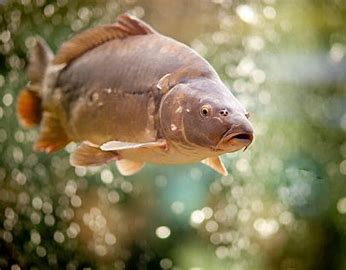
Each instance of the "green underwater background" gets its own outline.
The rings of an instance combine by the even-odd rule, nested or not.
[[[144,0],[92,0],[78,1],[56,0],[1,0],[0,6],[0,269],[174,269],[289,270],[346,269],[346,1],[342,0],[212,0]],[[38,129],[27,130],[18,125],[15,108],[17,95],[27,82],[26,70],[29,51],[37,35],[42,36],[55,52],[60,44],[76,33],[95,25],[114,22],[117,16],[126,11],[141,18],[160,32],[191,46],[210,62],[231,90],[250,112],[256,138],[247,151],[227,154],[222,157],[231,175],[222,177],[204,165],[168,166],[147,165],[140,173],[130,177],[122,177],[112,163],[95,169],[74,168],[69,163],[69,154],[76,145],[72,143],[60,152],[50,155],[32,152],[33,143],[38,134]]]

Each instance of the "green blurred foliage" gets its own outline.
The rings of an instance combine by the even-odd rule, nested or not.
[[[7,269],[235,269],[267,270],[272,269],[346,269],[346,184],[346,2],[342,0],[243,1],[217,0],[212,1],[106,0],[75,1],[15,0],[0,2],[0,222],[0,269]],[[75,169],[69,165],[68,155],[76,146],[71,143],[64,151],[51,155],[33,153],[31,149],[39,130],[25,130],[18,125],[15,113],[16,95],[27,82],[25,71],[29,51],[37,35],[42,36],[54,50],[73,34],[98,24],[113,22],[118,14],[128,11],[150,23],[161,32],[189,44],[211,63],[225,82],[251,113],[256,132],[256,140],[246,152],[224,155],[224,161],[231,172],[231,176],[221,177],[202,165],[170,166],[147,166],[144,171],[134,177],[121,177],[112,165],[94,169]]]

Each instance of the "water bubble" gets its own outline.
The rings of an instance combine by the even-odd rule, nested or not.
[[[250,74],[255,67],[255,63],[254,62],[251,58],[247,57],[244,57],[240,62],[237,67],[236,70],[238,75],[241,76],[246,76]]]
[[[106,169],[102,171],[101,174],[101,178],[102,182],[104,182],[106,184],[111,184],[114,178],[113,173],[108,169]]]
[[[216,232],[217,231],[219,227],[217,222],[213,220],[209,220],[206,224],[205,226],[206,230],[210,233]]]
[[[230,37],[227,32],[220,32],[222,31],[213,33],[212,38],[215,44],[218,45],[223,44],[229,41]]]
[[[8,207],[6,207],[4,213],[5,213],[5,217],[8,219],[14,219],[16,215],[16,214],[12,208]]]
[[[57,3],[58,7],[61,7],[65,6],[68,2],[68,0],[57,0]]]
[[[53,216],[49,214],[47,215],[45,215],[44,220],[44,221],[47,226],[53,226],[55,224],[55,220],[54,216]]]
[[[169,227],[165,226],[161,226],[156,229],[155,233],[158,238],[165,239],[169,237],[171,233],[171,231]]]
[[[171,207],[172,211],[176,214],[180,214],[184,212],[185,208],[185,206],[183,202],[179,201],[174,201],[171,205]]]
[[[267,6],[263,9],[263,13],[266,18],[271,20],[275,19],[276,15],[276,11],[273,7],[269,6]]]
[[[12,171],[17,173],[13,173],[12,176],[19,185],[24,185],[26,183],[27,179],[26,175],[23,173],[19,171]]]
[[[271,94],[267,91],[264,90],[260,92],[259,93],[258,97],[260,102],[264,105],[266,105],[270,104],[271,100]]]
[[[36,210],[40,210],[42,208],[43,204],[43,202],[41,198],[39,197],[34,197],[32,201],[32,205]]]
[[[33,212],[32,214],[31,212],[30,218],[31,222],[36,225],[40,223],[41,221],[41,215],[39,213],[35,212]]]
[[[11,243],[13,240],[13,236],[11,232],[7,231],[3,231],[2,233],[2,237],[4,240],[5,241],[9,243]]]
[[[62,218],[66,220],[71,220],[74,216],[74,210],[71,208],[66,208],[62,211],[61,218]]]
[[[76,167],[75,170],[75,172],[77,176],[82,177],[86,175],[87,171],[87,169],[83,167]]]
[[[159,187],[163,187],[167,186],[167,177],[163,175],[159,175],[157,176],[156,176],[155,180],[155,184]]]
[[[205,215],[204,215],[203,211],[199,210],[194,210],[196,211],[193,211],[190,217],[190,221],[191,225],[197,225],[201,224],[204,220],[205,219]]]
[[[11,39],[11,32],[8,30],[6,30],[1,33],[0,34],[0,40],[4,43],[6,43],[10,41]]]
[[[119,192],[112,190],[114,191],[111,191],[109,192],[107,197],[108,197],[109,202],[113,203],[117,203],[120,199],[120,197],[118,193]]]
[[[71,25],[71,29],[75,32],[76,32],[82,29],[83,27],[83,22],[81,20],[77,19],[78,20],[74,20]],[[98,100],[98,93],[95,92],[92,96],[92,101],[94,102]]]
[[[277,221],[273,219],[268,219],[268,220],[261,218],[259,218],[255,220],[254,225],[255,230],[263,237],[266,238],[271,236],[277,232],[279,228],[279,225]]]
[[[116,237],[111,233],[106,233],[105,236],[105,242],[107,245],[111,245],[110,246],[115,244],[116,242]]]
[[[247,209],[240,209],[240,211],[238,213],[238,217],[241,222],[246,222],[250,219],[251,215],[251,212]]]
[[[78,10],[78,15],[81,20],[88,21],[92,14],[90,10],[86,7],[83,7]]]
[[[66,185],[65,190],[65,194],[70,197],[76,193],[78,187],[75,181],[71,180],[69,180]]]
[[[252,7],[251,7],[247,5],[240,5],[236,8],[236,12],[237,14],[240,18],[243,21],[250,24],[256,24],[258,20],[257,15]]]
[[[15,265],[11,265],[11,270],[21,270],[20,266],[17,264],[13,264]]]
[[[241,172],[246,172],[250,170],[250,166],[248,160],[244,159],[239,159],[236,164],[236,168]]]
[[[261,200],[255,200],[251,202],[251,210],[256,213],[258,213],[262,211],[263,209],[263,204]]]
[[[35,230],[32,230],[30,236],[31,242],[36,245],[39,245],[41,242],[41,237],[39,233]]]
[[[15,133],[14,137],[16,141],[21,143],[24,142],[25,138],[25,135],[23,131],[21,130],[17,130]]]
[[[46,0],[35,0],[37,6],[39,7],[43,6],[46,2]]]
[[[339,167],[340,173],[344,175],[346,175],[346,160],[344,160],[340,163]]]
[[[212,233],[210,237],[210,242],[215,245],[219,245],[220,244],[222,240],[221,238],[221,234],[217,232],[216,233]]]
[[[77,207],[76,208],[81,206],[82,205],[82,201],[80,197],[77,195],[72,195],[71,199],[70,202],[71,200],[71,204],[73,207]]]
[[[24,205],[26,205],[30,203],[30,198],[29,194],[23,191],[23,192],[20,193],[17,198],[19,204]]]
[[[64,234],[60,231],[56,231],[53,236],[54,240],[58,243],[63,243],[65,239],[65,238]]]
[[[203,45],[205,44],[200,41],[201,40],[196,39],[191,42],[191,47],[199,53],[200,55],[205,56],[207,54],[208,50],[207,46]]]
[[[139,6],[135,6],[131,11],[131,15],[132,14],[135,16],[139,18],[143,18],[144,14],[145,16],[145,11],[143,7]]]
[[[0,129],[0,143],[2,143],[6,141],[7,137],[7,133],[5,129]]]
[[[346,214],[346,197],[342,197],[344,198],[340,198],[337,203],[337,209],[340,214]]]
[[[260,84],[264,83],[266,79],[266,75],[264,71],[259,69],[254,69],[251,74],[251,77],[256,84]]]
[[[96,245],[95,248],[95,252],[98,256],[102,256],[101,257],[106,255],[107,254],[107,250],[105,246],[103,245]]]
[[[172,268],[173,264],[173,262],[168,258],[163,258],[162,260],[161,258],[160,265],[162,269],[168,269]]]
[[[210,219],[212,217],[213,213],[213,212],[212,208],[208,207],[203,207],[202,210],[203,214],[205,219]]]
[[[201,179],[203,175],[202,170],[198,168],[192,168],[190,171],[190,175],[193,180],[197,180],[197,181]]]
[[[77,223],[73,222],[72,222],[66,231],[66,235],[70,238],[72,239],[73,238],[77,238],[75,237],[79,234],[80,230],[80,226]]]
[[[42,207],[42,211],[46,214],[51,214],[53,212],[53,208],[52,204],[48,202],[44,202]]]
[[[279,222],[284,225],[288,225],[293,222],[293,217],[292,213],[288,212],[289,211],[285,211],[281,213],[279,217]]]
[[[129,181],[125,181],[121,183],[121,188],[125,193],[129,193],[132,192],[133,188],[133,187],[132,183],[128,182]]]
[[[47,253],[45,248],[43,246],[39,246],[36,248],[36,252],[39,257],[43,257],[46,256]]]
[[[223,246],[219,246],[216,250],[216,256],[221,259],[223,259],[229,255],[229,251],[227,247]]]
[[[3,102],[5,106],[9,106],[11,105],[13,101],[13,97],[12,94],[8,93],[4,95],[2,99]]]
[[[345,54],[346,50],[345,46],[339,43],[336,43],[332,45],[330,51],[329,50],[329,55],[331,60],[336,63],[340,62],[343,58]]]

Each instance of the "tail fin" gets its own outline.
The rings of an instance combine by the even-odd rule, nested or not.
[[[50,61],[52,61],[54,55],[46,43],[41,38],[37,38],[36,43],[32,50],[29,62],[28,72],[28,76],[30,80],[29,84],[20,92],[17,103],[17,115],[20,123],[25,127],[30,128],[40,123],[42,117],[41,100],[42,83],[43,81],[46,69]]]

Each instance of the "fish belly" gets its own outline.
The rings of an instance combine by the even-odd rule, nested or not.
[[[158,164],[182,164],[195,163],[200,161],[208,157],[216,156],[220,155],[220,153],[206,149],[194,147],[194,148],[171,146],[168,151],[162,148],[146,148],[129,150],[119,151],[121,157],[128,160]]]

